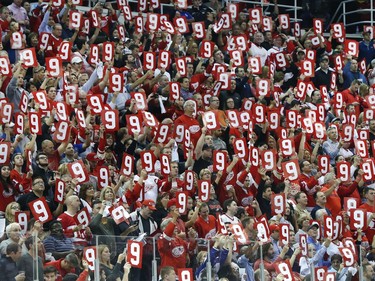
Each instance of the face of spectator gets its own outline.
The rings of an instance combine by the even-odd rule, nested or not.
[[[170,271],[167,275],[166,274],[163,280],[164,281],[175,281],[176,279],[176,274],[174,270]]]
[[[210,135],[206,135],[205,138],[205,143],[210,146],[214,145],[213,144],[213,137]]]
[[[217,51],[216,53],[215,51],[214,58],[215,62],[220,63],[222,63],[224,59],[224,56],[222,52],[221,51]]]
[[[308,246],[308,257],[311,258],[316,254],[316,250],[314,246],[310,244]],[[315,229],[317,228],[312,228]]]
[[[11,208],[10,206],[11,214],[14,216],[16,212],[20,211],[20,205],[18,203],[14,202],[12,203],[11,204]]]
[[[327,134],[329,139],[333,140],[337,140],[338,136],[337,130],[334,128],[333,128],[329,130]]]
[[[202,207],[199,213],[200,215],[203,219],[207,219],[209,214],[209,210],[208,206],[203,206],[205,207]]]
[[[10,167],[8,166],[4,166],[2,167],[1,168],[1,177],[4,178],[4,179],[9,178],[10,174]]]
[[[220,101],[218,97],[214,97],[211,99],[210,106],[212,109],[218,109],[220,104]]]
[[[5,8],[0,16],[2,20],[7,20],[10,16],[10,12],[8,8]]]
[[[333,268],[337,271],[339,270],[341,262],[339,259],[335,259],[331,261],[331,264]]]
[[[56,273],[52,272],[50,273],[48,273],[44,274],[44,280],[47,281],[55,281],[57,280],[57,276]]]
[[[355,59],[351,60],[350,71],[353,72],[357,72],[358,70],[358,64],[357,60],[353,60]]]
[[[48,157],[46,155],[42,154],[43,155],[39,155],[37,160],[37,164],[42,167],[47,167],[48,165]]]
[[[264,37],[262,33],[261,32],[257,32],[254,36],[254,43],[259,45],[260,44],[264,42]]]
[[[47,93],[48,98],[53,101],[54,99],[55,101],[56,95],[56,89],[55,87],[51,87],[51,89],[50,87]]]
[[[102,206],[102,203],[99,203],[95,204],[92,210],[92,216],[94,216],[98,214]],[[93,191],[93,188],[92,189]]]
[[[78,80],[79,86],[83,86],[88,80],[89,79],[88,74],[84,73],[82,73],[81,75],[80,73]]]
[[[74,149],[72,144],[70,143],[66,146],[65,153],[65,154],[69,156],[73,156],[74,154]]]
[[[359,91],[360,85],[357,83],[355,83],[351,85],[350,89],[352,93],[358,93]]]
[[[320,205],[325,205],[326,203],[326,197],[324,193],[322,192],[318,192],[317,195],[316,199],[316,203]]]
[[[245,72],[244,68],[240,67],[239,69],[238,67],[237,73],[237,77],[242,78],[245,76]]]
[[[311,40],[307,39],[306,39],[304,43],[305,50],[306,49],[311,49],[312,48],[312,44]]]
[[[369,190],[365,195],[365,199],[366,197],[367,201],[371,203],[374,202],[375,191],[374,190]]]
[[[19,87],[23,87],[24,83],[24,79],[23,75],[19,75],[17,81],[17,86]]]
[[[213,153],[211,148],[208,148],[202,151],[202,155],[204,159],[211,159],[212,157],[212,153]]]
[[[54,151],[54,146],[52,142],[51,141],[47,141],[46,143],[45,141],[43,148],[42,147],[43,152],[47,154],[47,155],[51,155],[53,154],[55,150]]]
[[[14,241],[18,243],[19,239],[20,241],[21,233],[21,227],[18,225],[14,225],[9,234],[9,238]]]
[[[188,78],[184,78],[182,82],[181,87],[185,89],[189,89],[189,85],[190,83]]]
[[[302,193],[301,195],[300,193],[299,200],[298,198],[297,203],[304,205],[307,205],[308,201],[308,199],[306,194]]]
[[[178,164],[176,163],[172,163],[171,165],[171,169],[170,173],[172,177],[177,176],[178,176]]]
[[[55,37],[60,38],[62,33],[62,26],[59,24],[55,24],[52,30],[52,33]]]
[[[34,35],[36,36],[32,36],[30,39],[31,46],[34,47],[38,45],[39,39],[38,41],[38,36]]]
[[[110,258],[110,252],[108,247],[105,247],[103,251],[101,256],[102,262],[109,262]]]
[[[196,94],[194,97],[194,99],[197,103],[198,107],[201,107],[203,104],[203,100],[201,95],[200,94]]]
[[[311,163],[308,161],[304,161],[303,163],[303,167],[302,169],[303,173],[309,174],[310,172],[311,174],[312,167]]]
[[[329,65],[329,64],[328,60],[322,60],[320,63],[320,65],[321,69],[326,70],[328,69]]]
[[[227,208],[229,213],[235,215],[237,213],[238,207],[237,203],[234,201],[227,207],[229,208]]]
[[[105,191],[104,196],[104,200],[111,201],[114,199],[114,193],[112,189],[110,188],[109,188]]]
[[[269,186],[268,189],[267,187],[263,193],[263,198],[265,198],[265,199],[269,200],[271,199],[272,191],[272,190]]]
[[[39,178],[36,178],[32,183],[32,190],[37,193],[43,193],[45,189],[45,185],[43,179]]]

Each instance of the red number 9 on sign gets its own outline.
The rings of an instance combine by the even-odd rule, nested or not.
[[[32,205],[34,210],[37,215],[38,213],[38,220],[43,223],[47,221],[49,218],[49,214],[43,202],[38,200],[39,201],[35,201]]]

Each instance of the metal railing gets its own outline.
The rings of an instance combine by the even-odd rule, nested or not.
[[[87,260],[89,267],[89,272],[91,279],[97,281],[101,280],[101,274],[107,265],[113,265],[117,264],[117,268],[122,270],[116,271],[114,266],[111,274],[117,275],[123,280],[125,272],[125,262],[134,263],[138,263],[138,267],[131,267],[130,271],[137,268],[148,271],[150,279],[146,281],[155,281],[159,280],[162,256],[160,252],[166,250],[158,244],[159,236],[146,238],[140,237],[100,236],[95,236],[90,245],[84,248],[80,246],[75,250],[82,271],[82,260]],[[196,242],[195,251],[191,260],[196,261],[196,269],[201,264],[206,263],[205,270],[201,271],[201,278],[205,277],[207,281],[217,280],[217,273],[220,266],[217,259],[211,260],[216,255],[220,255],[226,251],[224,245],[213,247],[215,241],[204,239],[188,239],[189,243]],[[263,257],[267,255],[263,243],[259,242],[258,255],[260,274],[260,280],[265,281],[264,270],[264,261]],[[25,272],[29,279],[36,281],[40,280],[37,264],[37,259],[33,260],[33,272]],[[362,257],[365,253],[360,246],[358,255],[359,261],[359,276],[363,276],[362,263]],[[312,264],[308,261],[311,269],[309,273],[311,280],[317,280],[314,269],[316,265]],[[207,252],[206,258],[199,261],[197,259],[198,250]],[[249,280],[243,279],[246,274],[246,267],[241,267],[239,273],[241,280]],[[130,257],[132,261],[124,259],[120,260],[119,255],[124,254],[127,256],[129,250],[131,254]],[[40,250],[38,243],[33,243],[35,254]],[[102,254],[104,248],[108,248],[109,252],[109,257],[107,251],[106,260]],[[55,260],[52,253],[46,253],[49,259]],[[255,242],[247,241],[244,245],[249,245],[253,246]],[[140,246],[134,247],[129,244],[134,242]],[[139,256],[141,247],[143,252],[143,257]],[[193,275],[192,279],[183,279],[186,280],[197,280]],[[104,241],[113,242],[105,245]],[[300,262],[296,258],[295,263]]]
[[[355,0],[347,0],[340,2],[340,3],[336,11],[332,17],[331,20],[330,25],[334,22],[343,22],[345,27],[350,26],[354,26],[360,24],[367,24],[372,26],[374,23],[373,8],[373,1],[369,1],[370,5],[370,9],[361,9],[360,12],[363,13],[370,13],[370,20],[368,21],[357,21],[349,23],[347,21],[347,16],[353,14],[358,14],[359,10],[351,11],[349,10],[347,6],[348,4],[358,2]]]

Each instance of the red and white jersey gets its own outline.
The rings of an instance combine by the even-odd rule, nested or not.
[[[241,224],[241,222],[238,218],[234,216],[235,217],[230,217],[229,215],[225,214],[221,215],[220,214],[221,221],[225,224]]]
[[[155,176],[149,175],[148,175],[147,179],[144,181],[143,188],[140,195],[139,200],[140,201],[142,202],[144,200],[150,199],[156,202],[158,193],[158,184],[159,178]],[[138,182],[140,176],[136,175],[134,177],[134,182]]]

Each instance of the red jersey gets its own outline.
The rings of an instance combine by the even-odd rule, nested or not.
[[[368,238],[370,246],[372,244],[373,238],[375,234],[375,219],[373,219],[369,224],[366,230],[364,230],[364,234],[365,233],[367,238]],[[361,209],[365,210],[369,213],[373,213],[374,211],[374,206],[371,206],[366,203],[361,205],[360,204],[359,209]],[[367,214],[368,217],[371,214]]]
[[[198,217],[194,225],[195,230],[197,231],[199,239],[200,238],[209,239],[215,236],[216,232],[217,232],[216,225],[216,219],[214,216],[210,215],[208,215],[208,221],[204,220],[201,216]]]
[[[17,170],[13,169],[12,169],[10,173],[10,177],[14,184],[18,185],[19,187],[20,192],[24,193],[28,193],[31,192],[32,183],[32,179],[31,178],[27,178],[27,174],[23,173],[24,174],[20,174]]]
[[[194,145],[195,146],[198,140],[201,135],[201,130],[199,122],[193,117],[191,117],[185,114],[184,114],[175,120],[175,127],[178,125],[184,125],[186,129],[188,129],[190,132],[192,141]]]
[[[184,268],[186,267],[188,251],[190,245],[189,245],[187,241],[181,238],[173,236],[174,229],[176,225],[171,221],[167,226],[163,234],[157,242],[160,255],[161,259],[161,267],[167,266],[171,266],[176,269],[180,268]]]
[[[301,173],[300,178],[300,182],[301,190],[305,192],[306,193],[308,198],[308,202],[307,207],[314,207],[315,205],[315,201],[313,197],[313,195],[315,192],[313,188],[317,185],[318,185],[318,181],[313,176],[309,176],[305,174]]]
[[[45,52],[45,57],[56,57],[58,53],[58,49],[63,39],[55,37],[53,34],[50,34],[48,42],[48,44],[47,48]]]
[[[63,277],[69,273],[75,273],[75,269],[74,268],[69,272],[66,271],[62,268],[61,263],[63,260],[64,259],[60,259],[55,261],[49,262],[44,265],[45,267],[52,266],[56,268],[58,273],[57,280],[57,281],[61,281]]]

